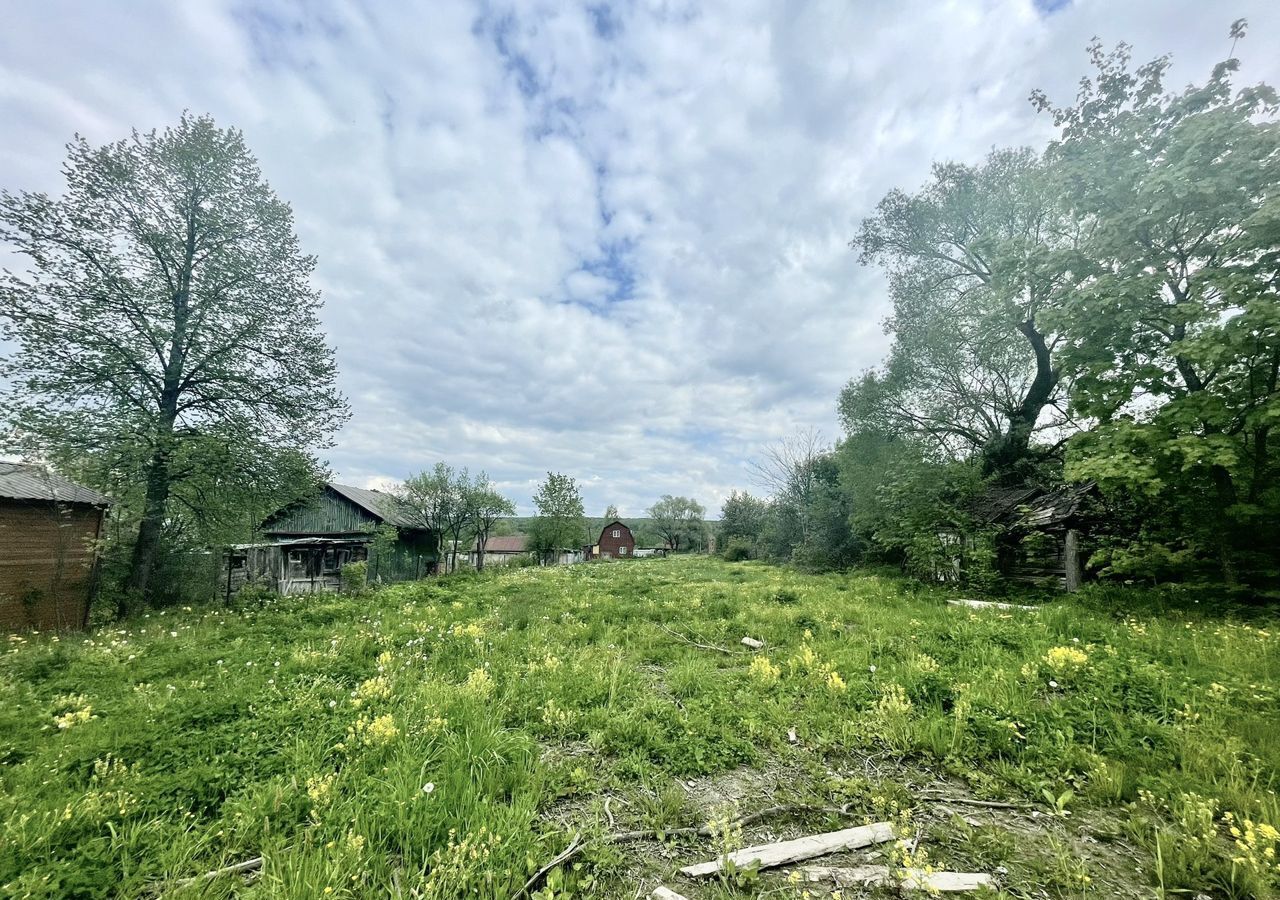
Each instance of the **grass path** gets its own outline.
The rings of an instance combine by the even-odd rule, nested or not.
[[[922,841],[910,863],[1000,873],[1009,896],[1139,895],[1187,890],[1233,897],[1275,897],[1280,749],[1280,633],[1273,619],[1243,619],[1153,594],[1095,591],[1030,612],[962,609],[903,581],[866,575],[810,576],[760,565],[680,558],[454,578],[388,588],[359,597],[290,598],[247,610],[172,610],[82,636],[13,635],[0,658],[0,895],[22,897],[136,897],[160,887],[174,897],[507,897],[581,830],[586,848],[573,865],[552,872],[539,897],[632,896],[663,878],[692,897],[802,894],[783,874],[749,872],[705,885],[679,884],[674,869],[746,842],[886,819]],[[698,825],[779,803],[846,811],[781,817],[710,838],[686,835],[620,846],[599,838],[606,831]],[[223,877],[178,888],[179,880],[259,856],[265,860],[257,878]],[[940,798],[1028,803],[1026,810],[938,802]],[[744,635],[766,642],[756,653],[738,643]]]

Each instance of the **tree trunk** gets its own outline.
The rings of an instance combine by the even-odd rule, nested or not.
[[[1230,472],[1222,466],[1211,466],[1211,477],[1215,493],[1217,521],[1216,536],[1218,554],[1224,582],[1232,587],[1239,582],[1234,553],[1235,539],[1235,529],[1230,510],[1237,502],[1237,495],[1234,482]]]
[[[131,561],[130,570],[125,586],[125,596],[121,602],[125,603],[144,599],[148,591],[151,576],[159,549],[165,513],[171,485],[170,476],[170,453],[166,439],[156,450],[148,467],[143,513]],[[122,608],[117,611],[122,614],[128,611]]]
[[[1017,468],[1027,457],[1031,438],[1042,410],[1052,398],[1060,376],[1053,368],[1051,353],[1043,335],[1039,332],[1033,320],[1027,320],[1017,326],[1030,345],[1036,361],[1036,375],[1018,407],[1008,413],[1009,424],[1006,431],[991,441],[983,450],[983,475],[1017,475]]]
[[[486,550],[487,538],[477,536],[477,558],[476,567],[477,571],[483,571]]]

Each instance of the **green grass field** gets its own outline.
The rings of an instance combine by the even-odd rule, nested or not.
[[[82,636],[12,635],[0,662],[0,894],[19,897],[509,897],[579,831],[586,849],[538,885],[538,897],[636,897],[662,882],[691,897],[831,897],[830,889],[790,882],[785,871],[742,872],[696,885],[674,871],[734,845],[887,819],[919,842],[912,864],[997,874],[1008,896],[1276,896],[1280,753],[1280,632],[1274,620],[1153,593],[1096,590],[1031,611],[974,610],[946,605],[945,594],[870,575],[811,576],[761,565],[677,558],[459,577],[392,587],[357,597],[288,598],[250,609],[172,610]],[[706,837],[668,832],[781,804],[809,807]],[[182,886],[181,880],[258,856],[265,860],[256,877],[226,875]],[[604,835],[643,828],[653,836],[620,844]],[[955,802],[977,798],[1025,805],[1010,809]],[[738,643],[745,634],[767,642],[754,654]]]

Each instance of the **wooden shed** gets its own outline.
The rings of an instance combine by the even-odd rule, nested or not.
[[[97,587],[97,554],[104,516],[110,503],[108,497],[33,465],[0,462],[0,630],[36,629],[45,631],[86,628],[91,602]]]
[[[228,596],[250,582],[262,584],[284,595],[339,590],[342,568],[351,562],[368,561],[368,579],[378,581],[403,581],[434,573],[439,557],[439,535],[428,529],[395,496],[380,491],[327,482],[315,496],[278,511],[261,524],[262,542],[232,546],[223,558],[224,588]],[[394,526],[396,539],[381,553],[374,552],[378,530],[383,525]]]
[[[1099,493],[1095,483],[1088,482],[1049,489],[1038,485],[992,486],[977,497],[969,511],[980,526],[997,530],[996,556],[999,572],[1010,580],[1031,584],[1053,584],[1069,592],[1077,591],[1085,577],[1086,545],[1095,514],[1091,508]]]

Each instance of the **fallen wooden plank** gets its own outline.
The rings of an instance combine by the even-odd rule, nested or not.
[[[888,866],[873,866],[841,867],[809,866],[801,869],[808,882],[830,882],[840,888],[883,886],[900,886],[905,890],[925,890],[929,892],[960,892],[975,891],[983,887],[995,887],[994,877],[986,873],[927,872],[917,869],[906,869],[900,882],[891,875]]]
[[[955,606],[960,606],[979,609],[1024,610],[1035,611],[1041,607],[1035,606],[1014,604],[992,601],[982,601],[967,599],[948,599],[947,604]]]
[[[262,868],[264,860],[261,856],[207,872],[202,875],[184,879],[175,884],[179,888],[189,886],[198,882],[212,880],[224,875],[235,874],[242,874],[246,875],[258,872]]]
[[[685,896],[663,886],[657,886],[650,895],[653,900],[688,900]]]
[[[680,870],[685,876],[694,878],[714,875],[721,870],[726,859],[736,868],[743,869],[754,865],[764,869],[812,858],[834,852],[855,849],[894,840],[895,836],[891,823],[882,822],[861,826],[779,842],[745,848],[718,859],[685,867]]]
[[[751,649],[756,650],[763,648],[765,646],[764,641],[753,638],[745,635],[741,640],[741,644]]]

